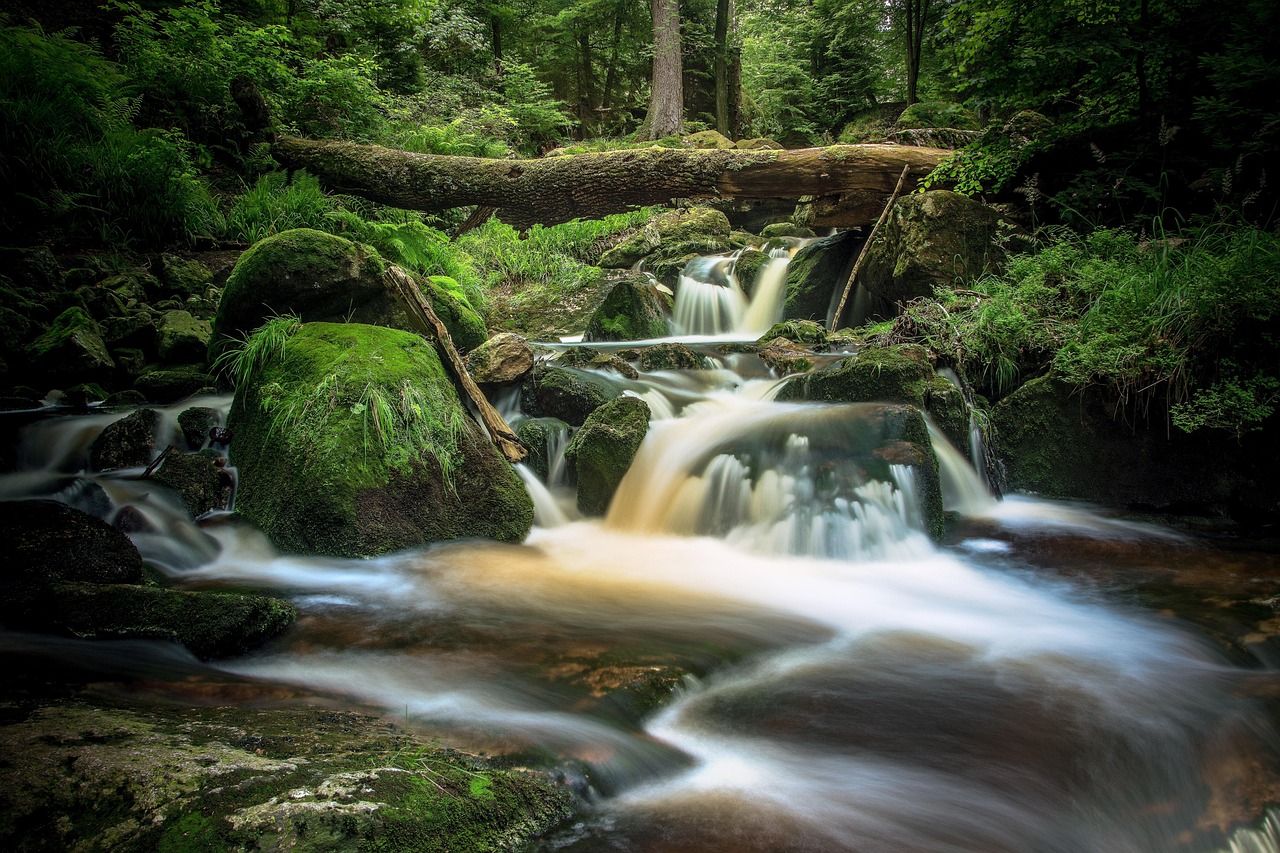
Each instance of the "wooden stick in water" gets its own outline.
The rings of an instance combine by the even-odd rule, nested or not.
[[[863,247],[846,283],[838,306],[831,322],[830,331],[835,331],[839,326],[839,322],[860,268],[870,246],[901,190],[908,173],[909,166],[905,166],[891,195],[875,224],[871,233]]]
[[[460,355],[457,351],[446,328],[412,277],[396,265],[390,264],[384,274],[384,284],[401,302],[409,316],[425,336],[435,339],[443,349],[447,365],[468,397],[476,408],[483,424],[495,445],[511,463],[520,462],[527,456],[527,451],[501,415],[493,408],[470,376]]]

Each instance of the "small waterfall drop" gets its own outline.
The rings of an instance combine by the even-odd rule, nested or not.
[[[781,319],[786,293],[786,272],[796,246],[784,241],[769,248],[770,260],[758,273],[752,296],[748,297],[742,289],[734,270],[738,255],[701,257],[690,260],[681,274],[675,300],[674,327],[677,335],[753,339],[761,335]]]
[[[789,246],[783,245],[770,249],[770,261],[759,271],[748,309],[735,327],[735,331],[756,337],[765,333],[781,318],[786,294],[786,273],[793,253]]]

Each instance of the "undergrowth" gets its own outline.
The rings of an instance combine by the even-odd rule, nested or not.
[[[1036,252],[1011,257],[1003,274],[985,276],[964,289],[910,302],[883,339],[922,341],[960,367],[988,394],[999,398],[1034,376],[1049,372],[1080,386],[1100,384],[1111,386],[1123,402],[1146,410],[1154,401],[1166,405],[1171,422],[1180,429],[1222,428],[1238,436],[1255,429],[1274,412],[1280,397],[1280,238],[1261,229],[1221,226],[1188,229],[1183,235],[1144,240],[1119,230],[1101,229],[1083,237],[1061,228],[1044,235]]]

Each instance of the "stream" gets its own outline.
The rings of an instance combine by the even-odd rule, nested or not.
[[[1262,547],[1184,532],[1086,507],[1019,496],[994,499],[972,465],[973,448],[955,449],[935,434],[947,509],[959,514],[942,545],[924,534],[910,468],[893,465],[877,480],[852,455],[878,407],[776,402],[779,382],[754,354],[722,354],[713,341],[756,339],[779,316],[787,251],[782,250],[747,299],[723,259],[704,259],[680,285],[674,336],[714,360],[714,369],[644,373],[624,385],[651,404],[651,428],[605,519],[581,519],[561,456],[554,454],[546,482],[521,466],[536,509],[535,529],[521,546],[461,540],[365,561],[283,555],[233,513],[214,513],[192,524],[174,497],[126,472],[88,471],[87,449],[95,434],[126,411],[71,415],[50,410],[7,416],[16,446],[13,470],[0,476],[0,499],[53,495],[74,505],[106,499],[110,516],[132,506],[149,524],[133,537],[147,562],[183,586],[270,590],[295,602],[302,616],[295,628],[257,654],[208,665],[160,642],[92,643],[0,634],[13,666],[87,667],[97,690],[161,701],[269,703],[316,702],[373,711],[465,748],[558,769],[571,778],[586,803],[575,822],[539,842],[540,851],[1238,851],[1280,851],[1280,822],[1263,811],[1280,796],[1275,720],[1280,652],[1256,603],[1280,592],[1280,560]],[[165,430],[191,404],[228,410],[231,397],[193,399],[162,411]],[[497,402],[513,424],[524,416],[513,396]]]

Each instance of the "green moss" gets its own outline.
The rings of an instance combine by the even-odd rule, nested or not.
[[[513,542],[522,539],[532,524],[532,505],[518,478],[466,414],[433,346],[417,335],[361,324],[312,323],[301,326],[259,370],[252,381],[239,383],[229,422],[235,436],[231,452],[242,477],[236,507],[284,550],[352,556],[370,555],[443,539],[480,535]]]
[[[578,483],[577,503],[580,510],[589,515],[603,515],[632,462],[647,431],[650,414],[649,405],[637,397],[624,396],[600,406],[590,415],[565,449],[566,461],[575,468]]]
[[[584,341],[630,341],[657,338],[669,334],[669,328],[665,316],[665,304],[661,295],[655,291],[647,276],[631,276],[615,284],[589,321],[584,336]]]
[[[444,276],[432,276],[427,279],[429,297],[434,311],[446,327],[455,346],[462,354],[483,344],[489,337],[483,320],[470,304],[455,279]]]
[[[827,341],[827,331],[820,323],[810,320],[788,320],[776,324],[758,339],[758,343],[765,343],[775,338],[781,337],[796,343],[810,345],[825,345]]]
[[[83,380],[107,374],[114,369],[114,363],[109,355],[97,324],[81,307],[71,307],[59,314],[47,330],[30,344],[27,351],[37,370],[56,380],[77,379]]]
[[[824,323],[832,304],[834,294],[842,290],[855,259],[861,237],[856,232],[846,231],[811,242],[797,251],[787,268],[785,301],[783,315],[784,319],[806,319]]]
[[[545,415],[561,419],[574,426],[581,426],[592,411],[610,400],[620,396],[621,390],[608,380],[594,373],[568,368],[546,366],[534,371],[522,391],[522,402],[526,411],[536,415]]]
[[[154,481],[175,491],[193,518],[197,518],[211,510],[226,508],[229,500],[231,482],[229,474],[218,467],[216,453],[212,451],[198,454],[189,454],[170,449],[164,456],[164,464],[153,476]]]
[[[755,283],[760,271],[769,263],[770,257],[767,253],[758,249],[749,248],[743,250],[734,261],[733,272],[740,286],[747,295],[751,296],[754,292]]]
[[[205,389],[213,387],[216,383],[213,377],[207,373],[202,365],[183,365],[147,371],[135,380],[135,389],[145,395],[148,400],[160,403],[169,403],[185,398]]]
[[[683,344],[675,343],[662,343],[642,349],[639,356],[639,368],[646,371],[689,370],[708,369],[712,365],[707,358],[696,353]]]
[[[549,455],[552,442],[563,439],[571,429],[568,423],[555,418],[528,418],[520,422],[516,430],[518,437],[528,450],[528,455],[525,462],[538,477],[545,482],[548,478],[550,459]]]

